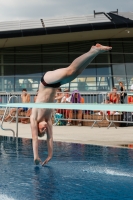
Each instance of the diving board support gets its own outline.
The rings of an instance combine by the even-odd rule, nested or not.
[[[92,128],[93,128],[95,124],[100,128],[100,127],[97,121],[94,121],[94,122],[91,127]]]
[[[117,127],[113,121],[112,120],[107,128],[108,130],[110,128],[112,124],[113,124],[116,129],[117,129]],[[108,122],[107,118],[106,119]]]

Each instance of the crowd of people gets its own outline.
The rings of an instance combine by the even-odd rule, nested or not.
[[[74,90],[70,95],[70,93],[69,89],[66,89],[62,92],[60,87],[57,91],[55,99],[56,103],[83,103],[85,102],[83,97],[81,95],[79,91],[78,90]],[[72,124],[72,119],[74,119],[76,114],[76,116],[78,120],[78,126],[82,126],[82,114],[83,114],[82,110],[70,110],[66,109],[64,110],[58,109],[57,108],[56,113],[64,114],[62,115],[67,119],[68,119],[67,123],[66,124],[67,126],[71,126]]]
[[[74,90],[74,91],[70,93],[70,90],[67,88],[62,91],[63,90],[59,87],[57,90],[55,98],[55,102],[58,103],[85,103],[85,101],[78,90]],[[102,104],[123,103],[121,104],[125,103],[125,101],[127,94],[124,84],[121,82],[119,82],[119,87],[120,85],[119,91],[121,92],[118,92],[116,87],[113,87],[112,91],[109,93],[107,95],[103,101]],[[82,110],[78,110],[62,109],[58,108],[60,109],[55,110],[55,114],[56,113],[62,114],[63,118],[67,119],[66,121],[67,123],[66,124],[67,126],[71,126],[73,122],[72,121],[72,120],[77,118],[78,124],[78,126],[82,126],[82,120],[83,112]],[[29,123],[30,120],[29,120],[32,110],[30,107],[29,109],[25,107],[23,108],[18,108],[18,113],[19,115],[22,111],[23,112],[25,113],[25,117],[20,118],[21,123],[25,124]],[[21,98],[21,102],[24,103],[30,103],[30,95],[25,88],[22,91]],[[5,117],[4,121],[10,121],[13,115],[16,111],[16,108],[14,108],[10,110],[9,114]],[[118,112],[116,111],[98,111],[100,115],[106,114],[109,115],[114,115]],[[132,104],[133,104],[133,94],[127,96],[127,103]],[[34,102],[36,102],[36,100],[38,93],[38,89],[37,92],[35,96],[34,97]],[[133,92],[133,85],[131,85],[131,90],[129,91]]]

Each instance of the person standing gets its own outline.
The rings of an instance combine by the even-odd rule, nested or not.
[[[124,82],[119,82],[120,90],[121,91],[120,96],[120,100],[121,104],[123,104],[125,100],[125,98],[127,94],[125,91],[126,91],[125,88],[124,84],[122,83]]]

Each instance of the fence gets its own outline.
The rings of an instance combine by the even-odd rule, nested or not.
[[[115,111],[111,113],[110,111],[102,111],[98,110],[90,111],[88,110],[80,111],[80,109],[76,111],[68,110],[64,110],[60,109],[60,105],[58,109],[54,112],[54,119],[55,123],[53,124],[57,125],[61,122],[65,121],[66,122],[72,121],[75,123],[80,122],[84,125],[92,126],[90,127],[93,128],[96,124],[98,127],[103,126],[107,126],[108,128],[112,125],[117,126],[115,125],[120,125],[120,123],[133,123],[132,120],[132,113],[119,112]],[[108,94],[109,92],[91,92],[87,93],[81,93],[82,101],[84,100],[84,103],[95,103],[99,104],[104,103],[109,103],[108,100]],[[13,103],[21,102],[21,93],[10,93],[2,92],[0,93],[1,103],[7,103],[8,97],[12,97],[10,102]],[[71,98],[73,94],[69,92],[64,92],[66,93],[57,93],[57,94],[56,98],[62,97],[56,101],[60,102],[62,98],[62,103],[69,103]],[[133,96],[133,93],[129,92],[128,92],[126,97],[124,94],[123,99],[126,104],[127,102],[128,97]],[[34,99],[35,93],[30,93],[31,97],[31,102],[34,102]],[[77,102],[74,101],[73,99],[73,103],[77,103],[79,100],[80,96],[77,97]],[[118,92],[118,96],[120,97],[120,92]],[[25,118],[25,116],[21,116],[21,118]],[[121,99],[119,97],[119,104]],[[15,116],[11,116],[12,118]],[[17,98],[12,98],[15,97]],[[124,118],[125,115],[125,120]],[[130,120],[129,118],[130,115]]]
[[[21,102],[21,93],[14,93],[0,92],[0,103],[7,103],[9,101],[11,103],[17,103]],[[10,110],[12,109],[8,108],[7,107],[5,115],[8,115],[9,114],[11,118],[12,118],[10,122],[16,117],[14,115],[10,115]],[[33,93],[31,93],[30,96],[30,101],[31,103],[34,102],[34,98],[35,94]],[[5,109],[2,107],[0,107],[0,117],[3,117],[3,113]],[[22,116],[18,116],[18,118],[26,118],[23,114]]]
[[[82,111],[82,117],[79,118],[80,117],[76,116],[77,118],[74,118],[70,117],[75,115],[73,113],[71,116],[70,112],[71,113],[74,111],[69,111],[57,109],[57,111],[55,112],[60,113],[55,115],[55,125],[61,124],[60,123],[61,121],[65,121],[69,122],[74,121],[82,121],[83,125],[88,125],[92,127],[93,129],[94,125],[103,126],[107,126],[108,128],[112,125],[114,125],[116,129],[118,125],[119,127],[120,125],[120,123],[133,123],[132,117],[132,113],[119,112],[115,111],[112,112],[108,111],[100,111],[93,110],[95,111],[90,111],[86,110]],[[124,92],[118,91],[116,97],[114,97],[114,102],[113,99],[113,95],[115,94],[115,90],[114,92],[99,92],[81,93],[81,95],[84,99],[85,103],[97,103],[99,104],[104,103],[108,104],[111,103],[110,100],[111,98],[112,102],[113,103],[127,103],[128,101],[128,97],[133,96],[133,93],[131,92]],[[64,94],[68,100],[69,102],[71,94],[69,93],[65,93],[67,94]],[[69,113],[69,118],[66,113],[66,112]],[[127,115],[127,117],[123,118]],[[60,96],[60,94],[57,95]],[[77,102],[72,102],[75,103]],[[77,113],[78,115],[78,110]],[[129,117],[130,115],[130,119]]]

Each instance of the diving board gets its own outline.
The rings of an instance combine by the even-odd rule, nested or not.
[[[6,107],[15,108],[19,107],[36,108],[55,109],[59,109],[82,110],[101,110],[108,111],[106,110],[112,111],[129,112],[133,112],[133,104],[102,104],[86,103],[83,104],[79,103],[47,103],[9,103],[5,104],[0,104],[0,107]]]

